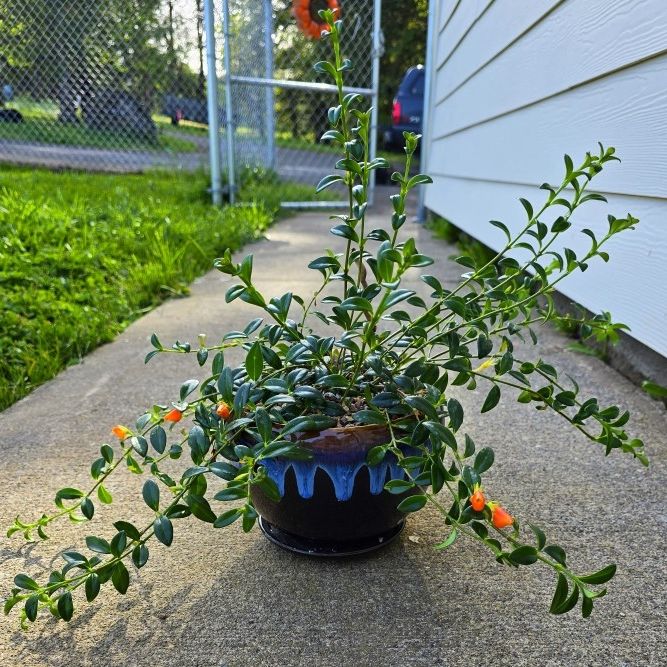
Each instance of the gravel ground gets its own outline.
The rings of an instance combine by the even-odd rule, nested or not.
[[[219,531],[189,520],[177,523],[173,547],[155,547],[150,564],[137,575],[125,598],[111,591],[80,611],[68,625],[43,619],[26,632],[18,631],[16,614],[5,620],[0,641],[0,666],[242,667],[315,665],[340,667],[461,665],[582,666],[618,667],[666,664],[667,535],[665,501],[667,426],[665,409],[599,360],[566,352],[567,339],[546,329],[540,347],[530,351],[578,378],[583,391],[632,410],[631,429],[644,438],[653,463],[650,469],[616,453],[605,459],[602,451],[557,417],[514,402],[507,394],[494,412],[479,416],[480,399],[464,391],[457,392],[468,414],[467,428],[480,446],[493,445],[497,462],[485,486],[516,515],[543,526],[552,539],[567,548],[571,565],[584,572],[615,560],[620,570],[589,620],[547,614],[554,583],[551,573],[537,567],[512,570],[499,565],[476,545],[461,540],[443,553],[431,548],[446,534],[440,518],[428,508],[411,518],[401,538],[385,550],[366,557],[332,562],[293,556],[269,544],[257,530],[245,535],[236,527]],[[101,348],[0,415],[0,486],[4,491],[0,513],[3,526],[19,514],[28,518],[48,509],[57,488],[86,485],[88,466],[114,423],[129,422],[146,406],[173,398],[182,380],[200,375],[194,360],[171,354],[143,366],[151,332],[158,331],[163,341],[191,339],[206,331],[211,339],[254,318],[252,308],[238,302],[224,304],[227,277],[213,271],[194,284],[190,298],[170,301],[133,324],[115,342]],[[270,231],[269,239],[254,245],[256,281],[273,295],[293,287],[306,294],[315,286],[319,275],[305,268],[309,259],[321,253],[328,222],[323,214],[306,214],[282,222]],[[114,505],[99,509],[90,527],[63,526],[47,543],[22,546],[20,538],[2,539],[0,585],[6,592],[18,570],[40,575],[56,565],[60,550],[79,546],[84,533],[102,533],[112,520],[145,516],[139,496],[142,479],[128,474],[111,479]],[[420,251],[445,260],[454,250],[414,225]],[[461,268],[446,260],[429,272],[455,281]]]

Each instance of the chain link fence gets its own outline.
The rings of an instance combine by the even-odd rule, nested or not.
[[[284,178],[314,184],[331,171],[336,157],[336,149],[319,143],[319,138],[328,128],[327,109],[337,103],[337,94],[330,83],[314,72],[314,62],[331,58],[329,41],[314,38],[318,34],[317,11],[325,2],[298,3],[291,0],[258,0],[250,5],[243,0],[227,0],[230,14],[230,66],[225,68],[224,78],[230,73],[235,160],[238,165],[275,167]],[[346,74],[346,86],[365,95],[370,105],[377,94],[377,80],[379,76],[379,19],[380,1],[349,0],[339,3],[345,27],[342,46],[343,56],[352,60],[355,68]],[[306,27],[296,14],[303,14],[305,4],[310,4]]]
[[[104,0],[0,0],[0,161],[91,170],[130,171],[173,165],[193,169],[207,164],[205,47],[203,28],[203,0]]]
[[[312,64],[330,56],[328,43],[307,32],[296,16],[301,0],[25,0],[0,0],[0,162],[100,171],[138,171],[163,167],[190,170],[209,167],[212,151],[219,151],[222,171],[240,173],[244,167],[274,169],[283,178],[314,184],[331,170],[335,157],[331,148],[318,143],[319,136],[327,129],[327,109],[336,99],[333,89],[316,77]],[[345,23],[344,56],[353,59],[355,69],[348,73],[347,85],[372,99],[377,90],[380,0],[338,0]],[[209,113],[214,112],[220,129],[216,140],[209,142]],[[315,22],[317,9],[328,4],[323,0],[311,0],[309,17]],[[212,26],[207,38],[206,11],[208,2]],[[206,47],[216,41],[211,59]],[[229,23],[225,30],[224,11],[229,12]],[[215,76],[209,81],[209,65]]]

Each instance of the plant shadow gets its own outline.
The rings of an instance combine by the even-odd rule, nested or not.
[[[199,575],[188,580],[158,581],[156,576],[137,578],[133,595],[125,597],[113,608],[109,603],[84,606],[66,627],[51,619],[42,624],[37,641],[33,632],[16,631],[11,639],[21,664],[60,667],[65,664],[80,666],[105,664],[112,658],[115,665],[172,667],[229,667],[237,665],[288,665],[311,664],[361,665],[382,663],[394,653],[400,664],[400,655],[416,656],[434,645],[434,629],[439,626],[437,605],[431,597],[419,556],[405,536],[380,551],[362,556],[337,559],[315,559],[286,552],[262,538],[257,530],[241,549],[236,548],[220,559],[218,572],[207,579]],[[210,563],[204,569],[215,572]]]

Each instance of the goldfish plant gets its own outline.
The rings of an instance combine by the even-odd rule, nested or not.
[[[367,198],[373,171],[388,168],[385,159],[370,157],[371,114],[360,95],[344,92],[344,74],[353,66],[341,53],[341,23],[329,9],[320,13],[334,57],[316,64],[314,69],[334,82],[338,98],[328,112],[330,128],[321,138],[342,151],[333,173],[320,181],[318,191],[334,186],[348,192],[345,213],[335,216],[331,234],[342,239],[343,252],[327,251],[307,265],[322,277],[316,293],[267,295],[254,283],[252,254],[237,263],[229,252],[215,262],[216,268],[233,279],[225,301],[242,300],[259,311],[243,330],[227,332],[210,344],[211,336],[164,345],[154,333],[146,360],[165,354],[194,355],[203,377],[186,381],[173,404],[152,406],[131,426],[114,426],[115,444],[103,444],[90,472],[93,482],[89,489],[62,488],[55,495],[56,509],[31,522],[17,518],[7,534],[44,539],[57,521],[65,517],[86,524],[99,506],[112,503],[107,481],[122,468],[146,477],[138,503],[147,505],[152,515],[144,525],[118,519],[108,534],[85,536],[85,548],[63,552],[63,565],[42,582],[18,573],[4,610],[19,609],[23,625],[45,611],[67,622],[81,600],[94,601],[104,586],[125,594],[138,571],[172,544],[174,526],[189,516],[218,528],[252,530],[259,518],[250,493],[255,486],[277,503],[282,493],[267,470],[270,460],[307,460],[311,455],[302,436],[345,425],[381,425],[387,429],[387,439],[368,450],[367,466],[378,466],[390,455],[402,472],[385,483],[385,492],[402,498],[397,510],[408,515],[428,506],[441,515],[443,538],[436,548],[444,550],[463,537],[481,543],[500,564],[512,567],[543,566],[556,577],[550,612],[566,614],[580,602],[583,616],[588,616],[617,568],[611,563],[590,574],[572,570],[563,547],[550,542],[542,528],[528,523],[526,528],[506,508],[511,500],[497,498],[484,480],[496,457],[491,446],[478,447],[464,426],[471,416],[450,388],[482,393],[482,415],[491,412],[503,398],[554,412],[604,453],[624,452],[647,464],[642,441],[627,433],[629,414],[592,396],[583,396],[577,384],[541,358],[530,358],[514,350],[516,341],[537,340],[537,328],[559,319],[551,295],[562,280],[598,261],[608,262],[607,245],[612,238],[636,227],[637,218],[608,216],[608,228],[602,236],[584,228],[590,243],[588,251],[578,253],[560,243],[579,207],[605,198],[589,189],[594,178],[617,158],[612,147],[587,153],[578,166],[566,155],[562,182],[542,185],[543,201],[538,205],[521,198],[526,220],[514,234],[502,221],[491,222],[508,237],[504,246],[489,262],[464,255],[455,260],[464,269],[459,284],[451,290],[427,272],[422,275],[426,297],[403,285],[406,274],[433,264],[406,232],[406,201],[412,189],[432,182],[426,174],[410,175],[420,136],[405,132],[405,166],[390,177],[397,189],[386,226],[368,229]],[[240,365],[227,364],[228,350],[243,352]]]

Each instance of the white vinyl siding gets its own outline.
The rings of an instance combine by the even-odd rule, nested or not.
[[[524,223],[524,212],[517,200],[521,195],[538,204],[545,194],[536,188],[543,182],[561,182],[564,152],[578,162],[587,150],[597,150],[597,141],[616,148],[623,163],[611,163],[595,181],[595,190],[606,194],[610,204],[588,203],[578,211],[564,244],[576,250],[587,248],[586,237],[576,231],[587,227],[602,235],[607,229],[606,213],[621,217],[630,212],[641,220],[637,229],[615,237],[608,249],[612,257],[610,264],[594,261],[588,270],[561,283],[563,293],[594,312],[610,309],[615,319],[630,325],[634,338],[667,357],[667,43],[667,0],[430,0],[435,24],[430,63],[431,99],[425,130],[427,171],[435,180],[426,190],[426,206],[490,246],[498,249],[505,237],[487,221],[497,218],[516,230]]]

